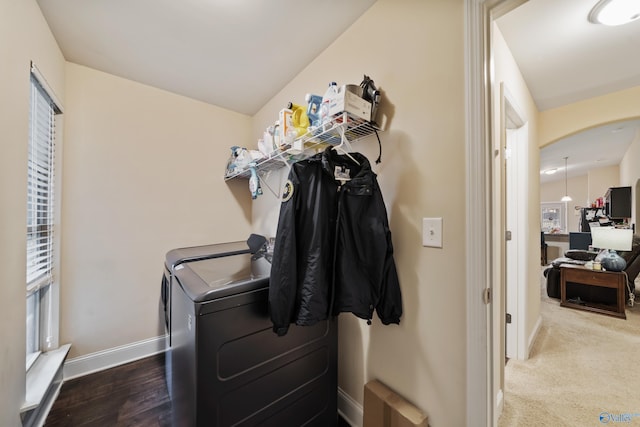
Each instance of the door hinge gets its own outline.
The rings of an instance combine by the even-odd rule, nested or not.
[[[512,239],[512,232],[509,230],[508,229],[505,233],[505,240],[507,241],[511,241]]]
[[[506,322],[507,324],[511,324],[512,322],[512,317],[510,313],[506,313]]]
[[[490,304],[491,302],[491,288],[485,288],[483,294],[483,300],[485,304]]]

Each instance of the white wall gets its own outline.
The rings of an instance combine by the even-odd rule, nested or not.
[[[0,162],[0,255],[4,265],[0,271],[0,403],[0,426],[20,426],[19,410],[24,398],[25,382],[26,314],[25,310],[26,256],[26,194],[28,127],[30,88],[29,65],[32,60],[47,78],[47,82],[64,103],[64,59],[34,0],[0,0],[0,85],[1,100],[0,104],[0,145],[1,149]]]
[[[638,197],[640,196],[637,192],[637,184],[640,179],[640,168],[638,168],[638,164],[640,164],[640,136],[638,133],[625,154],[620,164],[620,186],[632,186],[632,216],[631,223],[636,224],[638,216]]]
[[[158,312],[161,273],[166,252],[172,248],[247,239],[250,232],[250,206],[246,181],[225,183],[223,177],[230,146],[249,138],[250,117],[71,63],[67,64],[63,215],[61,311],[61,340],[72,343],[70,358],[135,342],[162,334]]]
[[[588,201],[593,202],[600,197],[604,198],[605,195],[610,187],[616,187],[620,185],[620,169],[619,165],[615,165],[607,167],[590,170],[588,174]]]
[[[576,206],[580,207],[591,206],[587,204],[588,196],[588,187],[589,179],[588,175],[572,177],[567,179],[567,183],[568,193],[573,200],[567,203],[567,232],[577,232],[580,218],[579,213],[575,208]],[[540,184],[540,202],[560,202],[565,193],[565,181],[562,179],[554,181]]]
[[[568,178],[567,183],[568,192],[573,200],[568,203],[568,230],[573,232],[578,231],[579,217],[576,213],[575,207],[589,207],[599,197],[604,197],[608,188],[623,185],[634,185],[635,180],[629,184],[621,184],[621,167],[617,165],[589,170],[586,175]],[[565,193],[565,186],[564,179],[540,184],[540,198],[541,202],[558,202]],[[633,153],[631,146],[626,155]],[[629,168],[629,171],[635,172],[635,168]],[[634,177],[629,177],[629,183]]]
[[[388,129],[380,134],[383,147],[382,164],[373,166],[378,176],[387,207],[403,297],[404,313],[399,326],[384,326],[375,318],[372,326],[350,314],[340,314],[339,386],[362,405],[364,382],[374,378],[379,379],[427,412],[432,425],[465,425],[466,367],[465,268],[465,191],[463,43],[464,26],[463,1],[379,0],[331,46],[318,57],[255,116],[254,125],[255,139],[277,118],[277,112],[291,100],[302,104],[307,91],[322,95],[329,81],[358,84],[367,73],[382,90],[389,122]],[[279,201],[268,192],[254,204],[253,216],[256,228],[270,234],[275,231]],[[421,223],[423,217],[444,217],[443,249],[425,248],[421,246]],[[378,152],[377,139],[373,136],[355,144],[355,149],[365,154],[373,164]]]

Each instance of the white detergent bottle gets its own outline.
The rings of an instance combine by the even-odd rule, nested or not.
[[[338,88],[336,82],[331,82],[328,87],[324,95],[322,100],[321,111],[321,123],[324,124],[328,123],[331,119],[329,112],[331,103],[335,103],[338,92]]]

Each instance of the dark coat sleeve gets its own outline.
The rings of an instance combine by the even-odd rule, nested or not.
[[[380,298],[375,308],[378,315],[383,324],[399,324],[403,312],[401,291],[395,263],[391,232],[388,221],[387,213],[379,186],[376,184],[376,189],[375,193],[377,206],[376,209],[381,215],[384,232],[384,236],[379,240],[384,240],[381,244],[385,245],[386,249],[384,257],[384,266],[382,270],[382,274],[380,286]]]
[[[387,251],[384,264],[381,292],[381,297],[376,309],[376,311],[383,324],[387,325],[392,323],[399,324],[402,313],[402,300],[398,277],[393,254],[393,248],[391,238],[391,233],[386,223],[386,229]]]
[[[296,173],[293,167],[283,193],[270,276],[269,295],[269,304],[270,314],[273,325],[273,331],[281,337],[288,332],[289,325],[295,317],[297,285],[297,269],[296,206],[298,197]]]

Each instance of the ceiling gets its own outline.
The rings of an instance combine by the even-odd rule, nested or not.
[[[540,152],[540,182],[544,183],[564,179],[564,157],[568,157],[567,162],[567,177],[584,176],[588,170],[617,165],[619,164],[629,146],[640,130],[640,119],[626,122],[605,125],[570,136],[544,148]],[[552,175],[545,174],[546,170],[557,169],[556,173]]]
[[[242,0],[37,0],[66,60],[248,115],[253,115],[369,8],[376,0],[272,0],[266,1]]]
[[[540,111],[640,85],[640,20],[619,27],[609,27],[590,23],[586,17],[598,0],[530,0],[496,21],[518,65]],[[619,164],[628,147],[640,129],[640,120],[609,125],[583,132],[560,141],[541,150],[540,163],[541,172],[553,168],[561,167],[560,172],[553,175],[541,175],[541,183],[564,178],[564,157],[569,157],[567,172],[569,177],[583,175],[590,169]]]
[[[65,57],[69,61],[245,114],[253,115],[366,11],[377,0],[272,0],[268,1],[244,0],[37,0],[44,15]],[[497,21],[539,109],[544,110],[610,92],[640,85],[640,20],[622,27],[607,27],[587,22],[588,13],[597,0],[529,0]],[[569,157],[569,176],[582,174],[595,165],[618,164],[640,125],[633,121],[623,131],[611,132],[621,126],[595,129],[559,142],[541,151],[541,171],[557,166]],[[543,180],[562,179],[564,174],[542,176]]]

